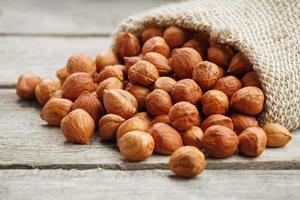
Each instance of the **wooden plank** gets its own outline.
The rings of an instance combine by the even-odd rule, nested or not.
[[[128,199],[133,200],[138,199],[172,199],[176,200],[187,199],[265,199],[280,200],[282,199],[295,200],[300,198],[299,187],[300,189],[300,170],[264,171],[247,171],[205,170],[201,176],[191,179],[184,179],[174,176],[170,171],[160,170],[132,171],[119,171],[103,170],[85,170],[84,171],[72,170],[68,171],[64,170],[0,170],[0,177],[1,182],[0,189],[1,198],[6,200],[15,199],[29,200],[40,199],[112,199]]]
[[[0,0],[0,35],[13,34],[33,34],[56,35],[97,35],[110,34],[116,27],[120,21],[131,15],[156,7],[169,2],[175,2],[172,0],[149,0],[145,1],[135,0],[112,0],[108,1],[104,0],[97,1],[93,0],[65,0],[60,2],[43,0],[29,0],[25,1],[21,0]]]
[[[0,168],[4,169],[11,168],[34,168],[51,169],[55,168],[72,169],[74,168],[79,169],[100,168],[132,170],[137,169],[167,169],[168,156],[161,156],[155,155],[143,162],[127,162],[123,160],[113,144],[99,143],[99,139],[96,135],[91,145],[76,145],[65,142],[64,138],[58,128],[48,126],[39,118],[39,107],[34,103],[21,100],[17,98],[13,89],[2,89],[0,92],[0,152]],[[294,132],[294,138],[285,148],[277,149],[269,149],[264,152],[263,155],[257,158],[248,158],[236,155],[228,159],[207,159],[207,169],[300,169],[300,131]]]
[[[47,77],[55,77],[56,70],[64,66],[69,56],[77,52],[83,52],[88,54],[93,57],[97,55],[98,52],[108,49],[111,43],[111,39],[108,37],[66,37],[0,37],[0,72],[1,76],[0,83],[0,87],[13,87],[19,75],[24,72],[28,72]]]

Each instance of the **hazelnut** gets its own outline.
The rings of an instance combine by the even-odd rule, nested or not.
[[[131,118],[123,122],[118,128],[116,134],[116,139],[118,140],[124,135],[128,132],[133,131],[142,131],[147,132],[149,128],[149,126],[148,122],[138,118],[134,117]]]
[[[156,123],[161,123],[170,124],[169,118],[167,114],[162,114],[164,115],[159,115],[155,116],[151,122],[150,121],[150,126],[154,125]]]
[[[292,138],[292,134],[283,126],[279,124],[275,123],[268,123],[263,126],[263,130],[264,130],[267,136],[267,147],[282,147],[286,145]]]
[[[99,137],[104,141],[111,141],[115,140],[117,130],[121,124],[126,120],[120,116],[113,114],[106,114],[100,119],[98,124],[99,130],[98,128]]]
[[[59,80],[43,79],[35,88],[35,95],[39,103],[42,105],[46,104],[46,103],[54,94],[59,89],[61,85]]]
[[[96,82],[99,83],[108,78],[113,77],[117,78],[121,81],[123,81],[124,77],[122,70],[121,71],[120,67],[116,67],[119,65],[114,65],[116,66],[108,66],[102,69],[102,71],[98,74],[96,78]]]
[[[267,137],[265,132],[259,127],[250,127],[243,131],[239,136],[239,141],[240,141],[239,145],[239,149],[243,154],[247,156],[256,157],[260,155],[265,149],[267,141]]]
[[[203,146],[206,152],[210,157],[217,158],[226,158],[232,156],[236,151],[239,143],[239,139],[235,132],[232,130],[224,126],[219,125],[215,125],[210,127],[204,132],[203,145]]]
[[[207,52],[207,45],[206,43],[202,43],[196,39],[194,38],[191,39],[184,43],[183,47],[189,47],[194,49],[198,51],[200,54],[202,58],[206,58]]]
[[[53,94],[51,98],[62,98],[62,93],[60,88],[59,90],[58,90]]]
[[[236,113],[231,115],[232,123],[233,121],[234,131],[238,134],[239,134],[246,129],[250,127],[256,127],[258,126],[258,122],[255,117],[242,114],[241,114]]]
[[[24,73],[18,79],[16,86],[16,94],[21,98],[30,99],[34,99],[35,97],[35,89],[37,85],[41,82],[41,78],[32,74]]]
[[[230,46],[221,44],[216,44],[218,45],[214,45],[208,48],[208,60],[225,69],[227,69],[233,56],[234,56],[234,52]]]
[[[111,89],[123,89],[123,85],[122,81],[121,81],[118,79],[114,77],[110,77],[112,78],[108,78],[103,81],[102,82],[98,84],[96,91],[97,96],[99,100],[103,102],[103,96],[104,90]]]
[[[132,117],[134,117],[140,119],[144,121],[148,124],[150,124],[152,120],[152,119],[147,112],[140,112],[136,114]]]
[[[45,105],[42,110],[41,113],[41,118],[46,121],[49,125],[58,126],[60,126],[61,121],[72,109],[73,102],[67,99],[57,98],[51,98]]]
[[[188,102],[181,102],[174,104],[170,109],[169,114],[168,114],[170,122],[177,130],[181,131],[185,131],[190,129],[194,126],[199,126],[201,120],[200,117],[199,113],[196,106]]]
[[[262,112],[264,104],[264,95],[261,89],[252,86],[248,86],[241,89],[234,93],[230,100],[231,106],[234,109],[245,114],[252,115],[256,115]]]
[[[193,177],[198,175],[201,174],[205,167],[206,163],[204,154],[198,149],[192,146],[185,146],[178,149],[171,155],[168,166],[170,170],[176,174],[176,175],[186,177]]]
[[[156,68],[160,76],[161,75],[165,75],[169,74],[172,70],[172,69],[168,62],[168,59],[162,55],[156,52],[148,52],[143,56],[143,60],[145,60],[153,64]]]
[[[129,68],[137,62],[142,60],[142,58],[138,56],[135,56],[131,57],[124,57],[125,69],[125,73],[128,74]]]
[[[201,89],[206,90],[212,89],[220,78],[222,78],[224,74],[224,70],[213,63],[208,61],[202,61],[204,62],[200,62],[194,69],[192,75],[193,80],[197,83],[198,83],[201,88]]]
[[[243,85],[243,87],[251,86],[255,86],[256,87],[261,88],[261,84],[256,72],[255,71],[251,71],[251,72],[246,73],[242,78],[241,80]]]
[[[91,76],[87,73],[81,72],[80,72],[69,75],[64,82],[61,89],[62,93],[62,97],[65,98],[72,100],[76,100],[76,99],[83,91],[87,91],[92,92],[95,90],[95,85]]]
[[[164,39],[161,37],[157,36],[149,39],[145,42],[142,48],[142,52],[144,55],[149,52],[155,52],[159,53],[167,58],[169,57],[170,53],[170,49],[168,45]]]
[[[229,73],[234,75],[239,76],[243,75],[252,69],[249,59],[240,52],[238,52],[232,57],[228,70]]]
[[[191,103],[195,105],[199,102],[202,96],[202,91],[201,89],[194,80],[190,79],[183,79],[179,81],[175,84],[175,85],[171,91],[172,100],[176,103],[182,101],[186,101]]]
[[[147,61],[139,61],[132,66],[131,66],[128,72],[128,79],[131,81],[133,81],[142,85],[147,86],[154,84],[155,81],[159,78],[159,74],[155,66],[149,62]]]
[[[214,114],[212,115],[211,115],[204,120],[201,125],[201,129],[204,131],[211,126],[216,125],[221,125],[226,127],[232,130],[234,129],[233,123],[231,119],[231,118],[228,117],[220,114]]]
[[[104,106],[106,111],[111,114],[116,114],[126,119],[130,118],[131,117],[136,113],[137,109],[137,102],[134,96],[127,91],[120,89],[109,89],[104,91],[103,100]]]
[[[65,67],[63,68],[62,68],[58,70],[57,71],[56,75],[59,79],[61,83],[62,84],[69,75],[69,74],[66,67]]]
[[[87,91],[83,91],[80,96],[76,99],[73,105],[72,110],[78,109],[82,109],[85,110],[94,120],[96,124],[100,118],[104,113],[104,109],[101,102],[98,100],[96,96],[91,93]]]
[[[160,89],[164,90],[169,93],[170,93],[172,88],[175,86],[176,82],[173,78],[167,77],[160,77],[155,81],[154,85],[154,89]]]
[[[85,72],[91,74],[89,75],[93,75],[96,71],[96,65],[93,59],[89,56],[83,53],[77,53],[73,55],[68,59],[66,67],[69,74],[72,74],[78,72]]]
[[[147,112],[151,115],[157,116],[156,115],[168,114],[169,111],[172,105],[172,101],[170,96],[166,91],[159,89],[155,89],[155,90],[148,94],[146,98],[146,104]]]
[[[94,133],[95,125],[93,118],[85,111],[82,109],[77,109],[72,111],[62,119],[61,124],[61,130],[65,138],[69,141],[73,143],[80,144],[89,144],[91,139],[92,138]]]
[[[106,66],[115,65],[119,63],[117,56],[113,50],[108,50],[106,51],[100,52],[96,57],[95,63],[96,63],[97,72],[99,72],[103,70]]]
[[[240,81],[240,80],[233,76],[225,76],[227,77],[220,78],[217,82],[214,87],[214,89],[219,90],[223,92],[230,98],[237,90],[241,89],[242,85]]]
[[[171,27],[166,28],[163,34],[163,37],[166,41],[170,47],[171,48],[176,48],[181,47],[188,38],[188,33],[186,32],[182,29],[178,27],[174,26],[169,26]]]
[[[152,136],[145,132],[141,131],[133,131],[126,133],[118,142],[118,146],[121,153],[124,158],[129,161],[141,161],[146,159],[150,156],[152,155],[154,148],[154,142]]]
[[[222,92],[217,90],[210,90],[203,94],[201,101],[202,107],[202,111],[205,115],[220,114],[226,114],[229,109],[229,102],[228,98],[225,93]]]
[[[136,99],[138,103],[138,106],[139,110],[143,110],[145,108],[146,102],[146,97],[150,92],[150,90],[146,87],[136,84],[132,83],[128,83],[127,87],[126,85],[126,90],[132,94]]]
[[[163,30],[159,28],[155,27],[149,27],[151,28],[146,28],[142,33],[142,40],[144,44],[148,39],[149,39],[156,36],[160,36],[161,37],[163,33]]]
[[[139,54],[141,49],[140,46],[139,41],[136,36],[130,33],[121,33],[117,35],[116,40],[116,45],[117,51],[119,55],[121,58],[131,56],[135,56]]]
[[[182,133],[181,135],[183,142],[184,145],[187,146],[192,146],[196,147],[200,149],[202,148],[202,142],[204,135],[203,131],[197,126],[193,126],[192,128]]]
[[[161,123],[156,123],[150,128],[149,132],[152,136],[154,140],[155,146],[155,150],[154,148],[155,153],[165,155],[169,155],[182,146],[183,146],[183,143],[180,135],[178,131],[171,126],[167,124]]]
[[[176,76],[180,79],[187,78],[191,78],[193,73],[194,68],[197,67],[202,60],[202,58],[200,54],[194,49],[188,47],[184,47],[182,48],[174,49],[172,52],[172,56],[171,65],[174,72]]]

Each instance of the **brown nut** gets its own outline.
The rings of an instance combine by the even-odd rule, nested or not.
[[[87,73],[81,72],[80,72],[69,75],[64,82],[61,89],[62,93],[62,97],[65,98],[69,99],[74,101],[83,91],[87,91],[92,92],[95,90],[95,85],[91,76]]]
[[[154,141],[152,137],[152,136],[145,132],[141,131],[132,131],[127,133],[118,140],[118,146],[121,153],[124,158],[129,161],[141,161],[146,159],[150,156],[152,155],[154,148]]]
[[[169,114],[168,114],[170,122],[177,130],[181,131],[185,131],[190,129],[194,126],[199,126],[201,119],[198,111],[196,106],[188,102],[181,102],[174,104],[170,109]]]
[[[176,48],[181,47],[188,38],[188,33],[186,32],[182,29],[178,27],[174,26],[169,26],[171,27],[166,28],[163,34],[163,37],[166,41],[170,47],[171,48]]]
[[[193,80],[202,88],[200,89],[207,90],[212,89],[220,78],[222,78],[224,74],[224,70],[213,63],[208,61],[201,61],[194,69],[192,75]]]
[[[239,141],[240,141],[239,145],[239,149],[244,155],[252,157],[256,157],[262,154],[262,153],[265,149],[267,141],[267,137],[265,132],[259,127],[250,127],[243,131],[239,136]]]
[[[106,111],[111,114],[116,114],[126,119],[130,118],[131,117],[136,113],[137,109],[137,101],[134,96],[127,91],[126,90],[118,89],[109,89],[104,91],[103,100],[104,106]]]
[[[41,118],[45,121],[50,125],[56,126],[60,126],[61,121],[72,109],[73,102],[67,99],[57,98],[51,98],[45,105],[42,110],[41,113]]]
[[[44,105],[54,94],[57,90],[59,90],[61,85],[59,80],[43,79],[35,88],[35,95],[37,99],[40,104],[40,105]]]
[[[151,28],[146,28],[142,33],[142,40],[144,44],[148,39],[149,39],[156,36],[160,36],[161,37],[163,33],[163,30],[161,28],[153,27],[149,27]]]
[[[176,103],[182,101],[186,101],[191,103],[195,105],[199,102],[202,96],[202,91],[201,89],[194,80],[190,79],[183,79],[179,81],[175,84],[175,85],[171,91],[171,96],[174,103]]]
[[[242,114],[234,113],[236,114],[232,114],[231,117],[233,123],[234,129],[235,132],[239,135],[241,132],[250,127],[256,127],[258,126],[258,122],[255,117]]]
[[[192,77],[194,68],[197,67],[202,60],[202,58],[201,56],[195,49],[187,47],[183,47],[183,48],[174,49],[172,52],[172,56],[171,65],[174,72],[177,78],[178,77],[180,79],[186,78],[190,78]]]
[[[243,75],[252,69],[249,59],[246,57],[240,52],[238,52],[232,57],[228,70],[229,73],[234,75],[239,76]]]
[[[243,87],[251,86],[255,86],[256,87],[261,88],[261,84],[256,72],[255,71],[251,71],[251,72],[246,73],[242,78],[241,80],[243,85]]]
[[[267,136],[267,147],[282,147],[286,145],[292,138],[292,134],[283,126],[279,124],[275,123],[268,123],[263,126],[263,130],[264,130]]]
[[[245,114],[252,115],[256,115],[262,112],[264,104],[264,95],[262,90],[256,87],[250,86],[241,89],[234,93],[230,100],[231,106],[234,109]]]
[[[135,56],[139,54],[141,50],[140,46],[139,41],[136,36],[130,33],[119,33],[116,38],[116,47],[118,54],[121,58],[131,56]]]
[[[233,56],[234,56],[234,52],[230,46],[221,44],[216,44],[218,45],[214,45],[208,48],[208,60],[225,69],[227,69]]]
[[[99,120],[98,127],[99,127],[98,132],[100,138],[104,141],[114,141],[116,137],[116,134],[117,130],[121,124],[126,120],[120,116],[113,114],[106,114]]]
[[[125,74],[128,74],[129,68],[137,62],[142,60],[143,59],[139,56],[135,56],[131,57],[124,57],[125,70]]]
[[[153,84],[159,78],[159,74],[155,66],[149,62],[147,61],[139,61],[132,66],[131,66],[128,72],[128,78],[129,80],[140,84],[145,86],[149,86]]]
[[[229,109],[229,102],[228,98],[225,93],[222,92],[217,90],[210,90],[203,94],[201,101],[202,107],[202,111],[205,115],[220,114],[226,114]]]
[[[62,93],[60,88],[59,90],[58,90],[53,94],[51,98],[62,98]]]
[[[221,125],[226,127],[232,130],[234,129],[233,123],[231,119],[231,118],[228,117],[220,114],[215,114],[211,115],[204,120],[203,121],[201,125],[201,129],[205,132],[208,127],[215,125]]]
[[[62,84],[69,75],[69,74],[66,67],[62,68],[58,70],[57,69],[56,75],[59,79],[61,83]]]
[[[155,89],[155,90],[148,94],[146,98],[146,104],[147,112],[151,115],[157,116],[156,115],[168,114],[169,111],[172,105],[172,101],[170,96],[166,91],[159,89]]]
[[[106,51],[100,52],[96,57],[95,63],[96,63],[97,72],[99,72],[107,66],[113,65],[117,65],[119,62],[117,56],[113,50],[108,50]]]
[[[126,91],[130,92],[136,99],[138,103],[138,108],[139,110],[143,110],[145,108],[146,104],[146,97],[150,92],[150,90],[146,87],[136,84],[132,83],[128,83],[126,87]]]
[[[96,91],[97,96],[99,100],[103,102],[103,98],[104,90],[111,89],[123,89],[123,85],[122,81],[121,81],[118,79],[114,77],[112,77],[107,79],[106,79],[100,83],[98,85]]]
[[[172,69],[168,62],[168,59],[162,55],[156,52],[148,52],[143,56],[143,60],[145,60],[153,64],[156,68],[160,76],[161,75],[166,75],[171,73]]]
[[[207,44],[205,42],[201,42],[198,40],[194,38],[191,39],[184,43],[183,47],[189,47],[194,49],[198,51],[200,54],[202,58],[206,58],[207,54]]]
[[[194,147],[190,146],[185,146],[178,149],[171,155],[168,166],[170,170],[176,174],[176,175],[186,177],[193,177],[198,175],[201,174],[205,167],[206,163],[204,154],[198,149]]]
[[[41,78],[32,74],[24,73],[18,79],[16,86],[16,94],[21,98],[30,99],[34,99],[35,97],[35,89],[37,85],[41,82]]]
[[[85,72],[91,74],[89,75],[93,75],[96,71],[96,65],[93,59],[89,56],[83,53],[77,53],[73,55],[68,59],[66,66],[68,73],[71,74],[79,72]]]
[[[148,124],[150,125],[150,124],[152,120],[152,119],[148,113],[146,112],[138,112],[140,113],[136,113],[133,117],[140,119],[144,121]]]
[[[219,125],[215,125],[210,127],[205,131],[203,141],[203,146],[206,152],[210,157],[217,158],[226,158],[232,156],[236,151],[238,147],[239,142],[239,138],[238,137],[234,131],[226,127]]]
[[[202,142],[204,135],[203,131],[197,126],[193,126],[192,128],[182,133],[181,135],[183,142],[184,145],[187,146],[193,146],[198,148],[199,149],[203,148],[202,147]]]
[[[175,86],[176,82],[173,78],[167,77],[160,77],[155,81],[154,85],[154,89],[161,89],[169,93],[170,93],[173,87]]]
[[[148,132],[149,126],[148,122],[143,120],[136,117],[133,117],[123,122],[119,127],[116,133],[116,140],[118,140],[124,135],[128,132],[133,131],[141,131]]]
[[[152,136],[154,140],[155,144],[155,150],[154,148],[155,153],[165,155],[169,155],[182,146],[183,146],[182,140],[180,135],[178,131],[171,126],[167,124],[161,123],[156,123],[150,128],[149,132]]]
[[[144,55],[149,52],[155,52],[159,53],[167,58],[170,56],[170,49],[168,45],[165,40],[161,37],[156,36],[149,39],[145,42],[142,48],[142,52]]]
[[[214,89],[219,90],[223,92],[230,98],[237,90],[241,89],[242,86],[241,81],[237,78],[233,76],[225,76],[227,77],[220,78],[217,82],[214,87]]]
[[[159,115],[155,116],[151,122],[150,121],[150,126],[154,125],[156,123],[161,123],[170,124],[169,118],[167,114],[162,114],[164,115]]]
[[[67,140],[73,143],[80,144],[89,144],[91,139],[92,138],[94,133],[95,125],[93,118],[85,111],[82,109],[77,109],[72,111],[62,119],[61,124],[61,130],[63,134]]]
[[[102,69],[102,71],[97,75],[96,80],[97,83],[100,83],[106,79],[112,77],[118,78],[121,82],[122,80],[123,82],[124,76],[123,72],[120,67],[117,66],[119,65],[115,65],[113,66],[108,66]]]
[[[78,109],[82,109],[89,113],[94,120],[96,124],[100,118],[104,113],[104,109],[101,102],[98,100],[96,96],[91,93],[87,91],[83,91],[80,96],[76,99],[72,107],[72,110]]]

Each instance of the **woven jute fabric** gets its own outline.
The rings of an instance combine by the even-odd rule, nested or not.
[[[265,108],[260,117],[261,123],[270,122],[277,122],[292,130],[300,127],[300,0],[294,0],[203,0],[190,1],[174,4],[164,6],[136,15],[130,17],[121,23],[116,32],[122,32],[127,31],[135,34],[139,34],[143,31],[144,27],[151,26],[166,26],[175,25],[195,31],[206,31],[210,32],[212,38],[217,39],[221,43],[230,44],[245,54],[253,65],[254,70],[258,73],[264,91],[266,96]]]

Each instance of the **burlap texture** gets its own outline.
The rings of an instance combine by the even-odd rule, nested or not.
[[[245,54],[250,60],[258,74],[264,91],[266,95],[265,111],[261,114],[260,119],[262,123],[269,122],[278,122],[292,130],[300,127],[300,4],[299,0],[207,0],[199,0],[185,2],[163,6],[131,17],[122,22],[115,33],[126,31],[136,34],[140,34],[145,26],[153,25],[164,26],[176,25],[185,28],[197,31],[209,31],[212,37],[216,38],[221,43],[226,43],[231,45]]]

